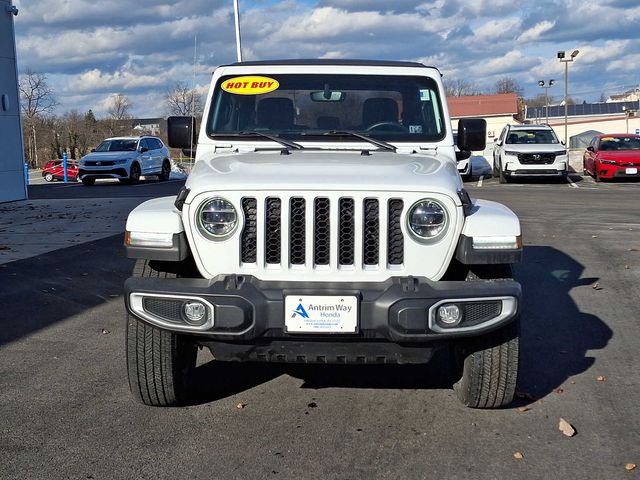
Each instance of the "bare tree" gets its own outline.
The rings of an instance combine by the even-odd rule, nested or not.
[[[479,95],[481,94],[480,89],[476,85],[469,81],[462,79],[457,79],[453,78],[444,81],[445,91],[447,96],[452,96],[456,97],[460,96]]]
[[[120,93],[110,96],[108,102],[109,106],[107,110],[108,115],[114,120],[127,120],[132,118],[130,114],[130,108],[132,107],[132,103],[128,97]]]
[[[34,72],[29,69],[19,78],[19,87],[21,99],[21,108],[25,121],[25,126],[28,131],[27,139],[28,139],[27,151],[31,166],[35,167],[38,163],[36,122],[45,115],[52,114],[58,104],[55,97],[53,90],[48,84],[46,75],[41,73]]]
[[[518,97],[522,97],[524,91],[522,87],[516,80],[511,77],[502,77],[497,80],[495,84],[495,91],[497,94],[516,93]]]
[[[188,88],[186,82],[178,81],[171,90],[166,92],[165,97],[170,115],[188,116],[186,115],[199,116],[202,112],[202,103],[200,95],[192,88]]]

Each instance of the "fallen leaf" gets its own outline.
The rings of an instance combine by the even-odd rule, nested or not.
[[[514,458],[518,460],[522,460],[524,457],[523,453],[519,452],[515,452],[513,455]]]
[[[564,419],[560,417],[559,424],[559,429],[565,436],[572,437],[576,434],[576,431],[574,427],[568,422]]]
[[[591,238],[598,238],[598,236],[596,235],[592,235]]]
[[[561,388],[558,388],[553,391],[557,394],[561,394],[565,391]]]
[[[630,268],[629,265],[625,265],[624,268],[628,270]]]
[[[575,379],[574,381],[573,379],[570,383],[573,385],[577,384],[576,383]]]
[[[242,402],[239,402],[236,406],[237,409],[244,409],[246,407],[246,403]]]
[[[593,290],[594,289],[597,290],[601,290],[602,288],[599,284],[598,282],[597,282],[592,285]]]
[[[308,407],[311,408],[315,408],[317,407],[317,403],[315,402],[310,402],[309,404],[308,402]]]
[[[520,407],[516,410],[520,413],[523,413],[528,411],[531,409],[528,407]]]
[[[602,375],[601,375],[596,378],[596,381],[600,382],[604,382],[606,379],[606,377]]]
[[[629,248],[628,251],[640,251],[640,249],[636,248]]]
[[[632,463],[629,463],[625,464],[625,469],[628,471],[633,471],[636,467],[637,465]]]
[[[517,398],[524,399],[534,400],[535,398],[533,395],[528,392],[520,391],[516,391],[515,395]]]
[[[101,331],[102,334],[105,335],[110,333],[110,331],[103,328]]]

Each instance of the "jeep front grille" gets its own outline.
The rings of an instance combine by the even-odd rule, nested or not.
[[[358,201],[350,197],[343,197],[335,201],[323,196],[313,197],[294,196],[287,198],[268,196],[260,200],[253,198],[243,198],[241,202],[244,218],[244,224],[240,237],[240,259],[243,264],[263,263],[268,268],[278,266],[282,268],[311,267],[326,268],[330,266],[347,269],[360,268],[385,268],[389,266],[401,267],[404,263],[404,236],[402,229],[404,202],[398,198],[385,199],[365,198]],[[263,222],[263,228],[259,227],[258,222]],[[262,231],[261,238],[256,237]]]

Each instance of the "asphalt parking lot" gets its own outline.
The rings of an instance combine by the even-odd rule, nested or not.
[[[640,479],[640,468],[627,472],[625,464],[640,464],[640,360],[638,356],[640,317],[638,286],[640,282],[640,181],[601,183],[575,175],[568,184],[530,181],[501,185],[494,178],[476,178],[465,184],[471,196],[504,202],[520,216],[525,238],[524,262],[514,272],[524,291],[519,398],[510,408],[491,412],[463,408],[453,395],[446,359],[438,357],[429,366],[338,366],[218,365],[203,351],[200,356],[198,401],[191,407],[167,409],[151,408],[136,404],[129,394],[124,361],[124,309],[121,287],[133,264],[124,257],[121,232],[106,230],[98,238],[0,265],[0,479],[218,478],[223,479],[390,479],[437,478],[460,479]],[[90,188],[57,183],[31,187],[33,201],[66,200],[79,204],[129,198],[133,206],[147,198],[176,193],[182,182],[150,182],[135,186],[104,184]],[[578,433],[569,439],[557,429],[560,417],[571,423]],[[0,234],[11,234],[12,224],[0,224]],[[36,229],[32,235],[50,235]]]

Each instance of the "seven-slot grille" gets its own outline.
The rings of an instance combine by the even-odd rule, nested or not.
[[[553,164],[556,157],[556,153],[553,152],[549,153],[518,153],[518,161],[522,164]]]
[[[307,198],[300,196],[285,198],[270,196],[260,200],[253,198],[243,198],[241,202],[244,222],[240,237],[240,259],[243,264],[255,264],[262,261],[266,266],[299,267],[310,266],[323,268],[335,265],[341,268],[374,268],[392,266],[401,267],[404,261],[404,236],[401,228],[403,216],[404,201],[395,197],[390,199],[366,198],[358,200],[347,196],[334,200],[322,196]],[[262,228],[257,224],[262,221]]]

